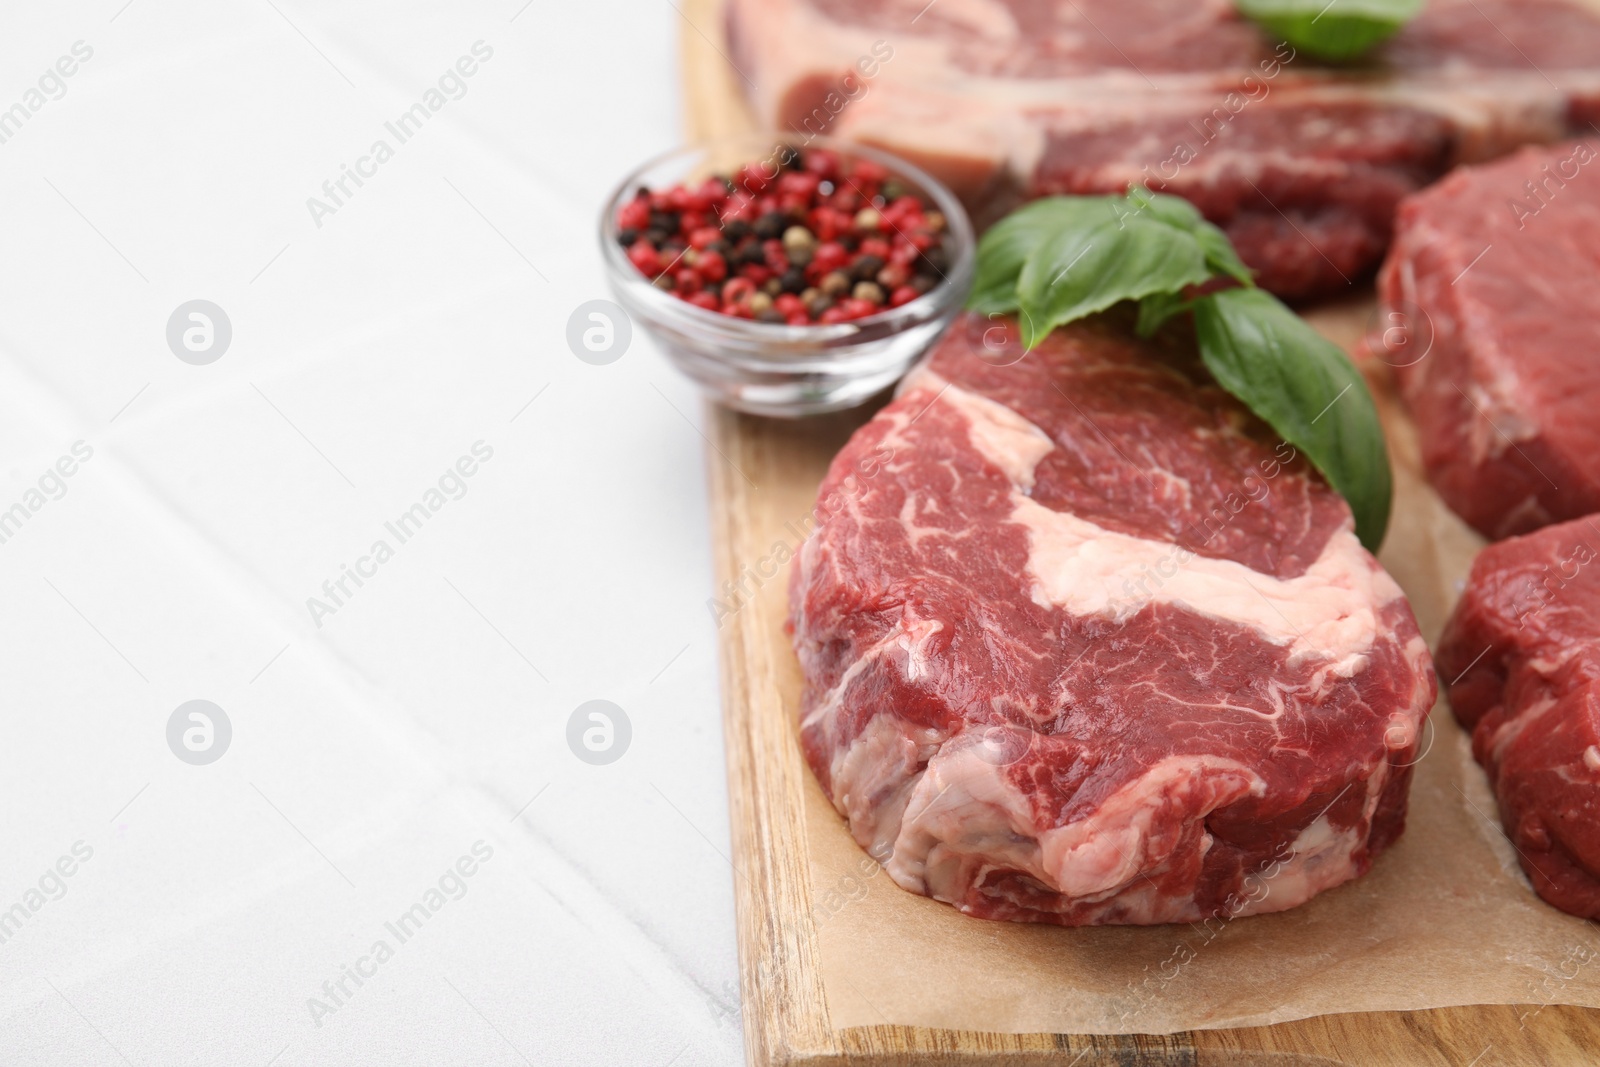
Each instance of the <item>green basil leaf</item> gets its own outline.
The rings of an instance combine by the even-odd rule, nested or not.
[[[1135,185],[1126,196],[1132,210],[1149,213],[1163,221],[1194,236],[1205,254],[1206,262],[1213,272],[1231,277],[1248,287],[1253,285],[1253,273],[1240,259],[1226,234],[1210,222],[1188,201],[1178,197],[1150,192],[1147,187]]]
[[[1164,323],[1180,312],[1188,309],[1189,305],[1182,293],[1157,293],[1143,298],[1139,304],[1139,312],[1136,330],[1140,337],[1148,338],[1157,332]]]
[[[1126,197],[1130,210],[1147,213],[1179,229],[1190,231],[1205,221],[1203,215],[1191,202],[1179,197],[1151,192],[1146,185],[1135,185],[1129,189]]]
[[[1112,197],[1053,197],[1034,201],[1006,217],[987,231],[978,244],[976,278],[967,305],[970,310],[985,314],[1012,312],[1018,310],[1017,279],[1025,263],[1046,237],[1076,219],[1088,219],[1095,206],[1106,204]]]
[[[1154,294],[1180,292],[1187,286],[1203,283],[1211,276],[1202,249],[1193,236],[1151,216],[1129,213],[1121,197],[1116,205],[1101,205],[1101,220],[1091,226],[1068,225],[1047,237],[1027,260],[1017,281],[1024,344],[1031,349],[1057,326],[1106,309],[1123,300],[1138,300]]]
[[[1392,474],[1377,409],[1363,378],[1339,347],[1328,341],[1274,297],[1260,289],[1233,289],[1206,296],[1195,303],[1196,330],[1201,356],[1218,383],[1254,411],[1288,442],[1301,450],[1351,506],[1360,542],[1375,554],[1383,539],[1391,508]]]
[[[1216,273],[1227,275],[1248,288],[1254,286],[1253,273],[1238,256],[1230,240],[1222,230],[1208,222],[1203,222],[1194,230],[1194,236],[1204,252],[1207,266]]]
[[[1242,14],[1298,49],[1320,58],[1339,60],[1355,58],[1395,34],[1422,10],[1425,0],[1258,0],[1235,0]]]

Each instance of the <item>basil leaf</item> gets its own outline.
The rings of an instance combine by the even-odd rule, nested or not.
[[[1129,189],[1126,198],[1131,209],[1138,212],[1146,212],[1176,228],[1191,231],[1198,225],[1204,222],[1203,216],[1191,202],[1179,197],[1151,192],[1146,185],[1135,185]]]
[[[1018,310],[1017,279],[1025,263],[1047,236],[1076,219],[1089,218],[1094,205],[1103,204],[1114,198],[1053,197],[1035,201],[1009,215],[987,231],[978,244],[976,279],[967,303],[968,309],[985,314],[1012,312]]]
[[[1191,234],[1201,246],[1207,265],[1213,272],[1231,277],[1248,287],[1253,285],[1253,273],[1240,259],[1226,234],[1210,222],[1188,201],[1178,197],[1150,192],[1147,186],[1133,186],[1126,199],[1133,210],[1150,213],[1162,221]]]
[[[1218,383],[1252,410],[1306,456],[1349,503],[1361,544],[1376,554],[1386,531],[1391,506],[1392,476],[1380,421],[1367,384],[1345,354],[1270,294],[1258,289],[1235,289],[1212,294],[1195,302],[1195,322],[1201,357]]]
[[[1210,223],[1202,221],[1194,232],[1194,236],[1204,252],[1207,266],[1216,273],[1227,275],[1248,288],[1254,287],[1253,273],[1238,256],[1230,240],[1222,230]]]
[[[1141,338],[1149,338],[1159,330],[1162,325],[1175,315],[1190,307],[1182,293],[1158,293],[1145,297],[1140,301],[1136,331]]]
[[[1101,220],[1089,227],[1070,225],[1048,236],[1027,260],[1017,282],[1024,344],[1032,349],[1055,327],[1103,310],[1123,300],[1138,300],[1154,294],[1176,292],[1210,278],[1203,251],[1192,235],[1150,216],[1127,213],[1110,204],[1100,206]]]
[[[1298,49],[1320,58],[1342,60],[1355,58],[1395,34],[1422,10],[1425,0],[1251,0],[1235,0],[1242,14]]]

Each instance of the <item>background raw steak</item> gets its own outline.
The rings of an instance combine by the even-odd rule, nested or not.
[[[1135,182],[1189,198],[1226,231],[1266,288],[1294,298],[1341,290],[1382,259],[1397,201],[1460,162],[1489,159],[1527,142],[1549,142],[1600,118],[1600,13],[1573,0],[1432,0],[1421,16],[1365,65],[1330,69],[1271,42],[1237,15],[1229,0],[796,0],[729,0],[731,56],[761,122],[769,128],[871,141],[921,162],[954,186],[983,225],[1021,198],[1056,193],[1120,192]]]
[[[854,834],[900,885],[983,917],[1069,924],[1169,922],[1282,910],[1362,873],[1403,828],[1411,759],[1436,689],[1429,656],[1401,591],[1356,541],[1347,505],[1299,459],[1221,390],[1193,384],[1192,348],[1168,339],[1165,352],[1099,320],[1058,331],[1025,356],[1013,327],[970,316],[959,323],[889,405],[842,449],[821,489],[818,528],[799,553],[790,582],[791,626],[806,685],[800,734],[807,759]]]
[[[1440,643],[1439,662],[1455,715],[1473,734],[1474,754],[1487,769],[1500,805],[1501,819],[1537,892],[1552,904],[1581,917],[1600,920],[1600,562],[1600,523],[1592,516],[1489,546],[1476,558],[1466,590]]]
[[[1428,477],[1451,507],[1484,535],[1494,540],[1600,510],[1600,200],[1600,141],[1524,150],[1498,163],[1463,169],[1402,203],[1394,248],[1380,276],[1380,294],[1391,316],[1384,323],[1405,343],[1386,353],[1417,423]]]

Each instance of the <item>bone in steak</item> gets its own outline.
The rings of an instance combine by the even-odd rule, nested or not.
[[[1499,803],[1501,820],[1537,893],[1551,904],[1580,917],[1600,920],[1600,563],[1600,520],[1589,516],[1487,547],[1475,560],[1466,589],[1440,642],[1439,661],[1456,718],[1472,732],[1474,754],[1487,770]]]
[[[921,163],[952,185],[983,225],[1022,199],[1051,194],[1120,192],[1136,182],[1189,199],[1225,230],[1265,287],[1288,297],[1306,297],[1341,290],[1382,259],[1397,202],[1458,163],[1489,159],[1529,142],[1549,142],[1600,118],[1600,11],[1577,0],[1432,0],[1420,16],[1364,65],[1329,68],[1272,41],[1238,16],[1231,0],[828,0],[731,0],[727,16],[732,58],[760,121],[771,129],[870,141]]]
[[[1417,423],[1425,469],[1445,502],[1486,537],[1497,539],[1600,510],[1600,249],[1600,143],[1579,141],[1523,151],[1496,163],[1462,170],[1402,203],[1394,247],[1379,278],[1386,327],[1372,345],[1395,367],[1401,390]]]
[[[1402,592],[1357,541],[1348,507],[1311,468],[1230,397],[1202,380],[1190,341],[1135,342],[1130,331],[1095,319],[1057,331],[1025,357],[1014,325],[966,317],[836,458],[821,488],[818,527],[797,556],[790,587],[790,623],[804,679],[800,740],[809,763],[854,835],[901,885],[982,917],[1070,924],[1152,924],[1284,910],[1361,874],[1402,831],[1417,736],[1436,692],[1430,658]]]

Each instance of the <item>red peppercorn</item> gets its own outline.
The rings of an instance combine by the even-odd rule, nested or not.
[[[641,273],[652,278],[661,272],[661,263],[659,255],[650,242],[641,238],[628,247],[627,255],[630,260]]]
[[[801,194],[785,193],[779,197],[779,208],[782,214],[793,217],[803,217],[811,205],[810,198]]]
[[[907,285],[902,285],[894,290],[889,301],[890,306],[897,308],[918,298],[919,294],[917,290]]]
[[[787,314],[785,318],[786,324],[793,326],[802,326],[810,324],[810,318],[804,309]]]
[[[840,302],[837,306],[850,319],[862,318],[874,314],[880,310],[878,305],[866,300],[851,297]]]
[[[868,256],[873,256],[881,260],[889,260],[891,253],[891,245],[882,238],[865,238],[861,243],[858,254],[863,257]]]
[[[807,171],[796,172],[790,171],[783,174],[779,179],[778,186],[780,193],[800,196],[809,201],[816,195],[819,184],[822,179],[820,175]]]
[[[728,198],[721,208],[720,221],[724,224],[737,220],[751,221],[758,217],[756,207],[755,198],[745,192],[737,192]]]
[[[881,184],[888,176],[888,171],[882,166],[874,161],[862,159],[856,162],[851,173],[852,179],[858,184]]]
[[[722,255],[713,251],[707,251],[700,254],[695,264],[695,270],[705,279],[712,282],[722,282],[727,276],[727,265]]]
[[[839,235],[850,233],[850,217],[842,211],[836,211],[828,206],[822,206],[811,214],[811,231],[823,242],[829,242]]]
[[[810,228],[820,241],[831,241],[848,227],[840,223],[838,214],[825,206],[816,208],[810,212],[807,220]]]
[[[906,265],[891,263],[879,271],[876,277],[878,284],[887,290],[892,291],[907,284],[911,273]]]
[[[722,298],[725,305],[736,305],[755,291],[756,287],[754,283],[747,278],[735,277],[727,282],[722,291]]]
[[[763,192],[769,187],[772,174],[771,168],[766,163],[753,163],[745,166],[740,172],[737,184],[755,193]]]
[[[837,177],[839,170],[839,163],[837,155],[830,151],[818,149],[805,154],[804,161],[805,170],[816,175],[822,180],[831,180]]]
[[[711,178],[704,181],[692,190],[688,198],[687,208],[702,215],[711,211],[715,206],[725,200],[728,195],[727,189],[719,179]]]
[[[850,317],[841,306],[836,305],[825,310],[819,317],[817,321],[823,324],[834,324],[847,321]]]
[[[819,275],[845,266],[850,261],[850,256],[843,246],[833,241],[824,241],[815,250],[811,266]]]
[[[754,264],[750,264],[741,268],[740,274],[758,287],[762,285],[775,276],[775,272],[767,266]]]
[[[911,196],[902,196],[892,201],[882,210],[882,214],[887,218],[894,220],[897,225],[904,227],[909,220],[921,218],[924,209],[920,202]]]
[[[915,263],[921,254],[915,246],[904,240],[897,240],[889,256],[890,263],[908,266]]]
[[[689,232],[688,237],[690,246],[696,249],[704,249],[714,242],[721,240],[722,234],[719,228],[705,226]]]
[[[620,229],[642,230],[648,227],[650,220],[650,206],[648,197],[637,197],[618,208],[617,224]]]
[[[686,294],[695,294],[703,289],[703,280],[694,268],[684,267],[677,270],[673,273],[676,291]]]
[[[708,291],[703,290],[687,297],[688,302],[703,309],[715,312],[720,310],[721,306],[716,295]]]
[[[791,293],[782,293],[774,299],[774,305],[777,310],[788,316],[798,311],[804,311],[804,306],[798,295]]]
[[[778,239],[770,239],[762,242],[762,247],[766,265],[775,272],[780,274],[788,269],[790,265],[783,242]]]

